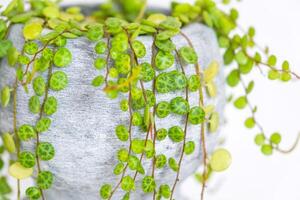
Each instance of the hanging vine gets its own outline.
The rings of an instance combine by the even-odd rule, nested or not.
[[[115,135],[127,148],[118,149],[116,157],[118,161],[112,172],[118,177],[117,183],[106,183],[102,185],[99,192],[102,199],[112,199],[119,188],[124,191],[123,200],[130,199],[130,194],[136,190],[137,177],[141,176],[142,184],[140,188],[145,193],[152,193],[153,199],[173,199],[177,184],[180,179],[181,168],[184,164],[183,158],[192,154],[196,148],[200,149],[203,167],[201,175],[202,186],[201,199],[203,199],[208,178],[212,171],[219,172],[228,168],[232,158],[226,149],[217,149],[209,156],[206,147],[206,138],[208,134],[217,131],[219,124],[219,114],[215,110],[214,105],[206,105],[206,99],[217,97],[217,88],[214,80],[219,71],[220,64],[214,61],[207,66],[199,66],[201,56],[194,47],[193,42],[181,28],[190,23],[203,23],[213,29],[217,35],[220,47],[224,49],[224,64],[229,66],[233,63],[238,65],[227,76],[226,81],[229,87],[235,87],[240,84],[244,90],[244,94],[233,101],[237,109],[249,107],[251,116],[243,122],[247,128],[257,127],[260,132],[255,138],[255,143],[259,145],[263,154],[270,155],[276,150],[281,153],[288,153],[296,148],[300,135],[290,149],[284,150],[280,147],[281,137],[280,133],[274,133],[268,138],[262,126],[256,119],[257,107],[251,104],[249,95],[254,87],[254,81],[245,82],[244,78],[255,66],[262,70],[267,70],[269,79],[287,82],[293,79],[300,79],[298,74],[291,70],[287,60],[282,63],[281,68],[277,67],[277,59],[275,55],[270,55],[254,41],[255,29],[251,26],[248,31],[244,31],[237,25],[238,11],[233,8],[227,13],[221,10],[213,0],[197,0],[195,4],[185,3],[172,3],[170,16],[160,13],[147,13],[147,0],[134,3],[129,0],[108,2],[88,17],[82,14],[79,7],[62,8],[52,1],[30,0],[30,9],[25,11],[23,0],[14,0],[2,11],[0,22],[0,58],[5,58],[8,64],[16,70],[15,84],[2,87],[1,102],[2,109],[10,105],[12,92],[13,102],[13,131],[2,135],[4,148],[15,157],[9,168],[9,174],[17,180],[17,199],[20,199],[21,188],[20,180],[32,176],[35,168],[37,173],[35,186],[26,188],[26,196],[31,200],[41,199],[45,200],[44,191],[50,188],[54,181],[52,172],[43,169],[41,163],[51,160],[55,155],[54,145],[41,139],[40,135],[45,134],[51,127],[51,116],[58,110],[59,102],[50,92],[59,92],[68,86],[68,75],[59,68],[69,67],[72,61],[72,51],[66,47],[68,40],[84,37],[95,45],[94,52],[98,55],[94,62],[94,67],[100,75],[93,78],[91,85],[104,91],[109,99],[120,98],[120,110],[128,113],[128,123],[115,126]],[[30,123],[19,125],[17,117],[18,100],[17,95],[22,89],[29,95],[31,90],[35,94],[29,98],[28,107],[30,112],[39,119]],[[168,138],[172,143],[181,143],[179,160],[162,154],[157,154],[156,150],[161,141]],[[13,42],[8,39],[10,27],[15,24],[23,24],[23,36],[25,41],[20,52]],[[156,172],[164,168],[168,168],[175,173],[175,179],[172,185],[164,184],[158,185]],[[156,122],[172,114],[184,118],[184,124],[174,124],[169,129],[156,127]],[[142,35],[149,35],[152,39],[150,63],[140,61],[146,56],[147,50],[144,44],[138,38]],[[195,141],[187,141],[188,126],[199,126],[200,146],[197,148]],[[157,102],[156,95],[171,93],[175,91],[185,93],[169,100]],[[172,39],[179,34],[188,44],[178,49]],[[198,105],[190,105],[189,94],[197,91],[199,98]],[[27,143],[32,141],[36,144],[33,152],[21,149],[21,143]],[[6,195],[11,191],[4,178],[0,177],[0,183],[4,185],[2,193]],[[195,73],[188,77],[185,71],[186,65],[194,65]],[[134,138],[134,126],[143,131],[143,139]],[[145,167],[146,163],[151,163],[151,170],[146,175]],[[176,62],[180,69],[169,70]],[[144,84],[150,82],[151,89],[145,88]],[[240,30],[241,34],[232,34],[236,30]],[[105,69],[105,76],[100,74]],[[253,50],[258,51],[252,55]]]

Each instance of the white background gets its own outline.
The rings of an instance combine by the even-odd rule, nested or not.
[[[242,112],[235,110],[230,104],[226,110],[226,116],[227,124],[222,133],[226,136],[226,147],[232,152],[233,162],[229,170],[221,174],[216,174],[208,185],[206,200],[300,200],[300,146],[294,152],[288,155],[281,155],[277,153],[270,157],[266,157],[261,154],[258,147],[254,144],[253,139],[258,130],[246,130],[243,126],[243,120],[250,114],[246,111]],[[257,42],[262,46],[269,45],[272,53],[277,54],[280,60],[286,59],[290,61],[293,70],[300,73],[300,0],[246,0],[235,4],[240,12],[240,17],[239,24],[245,28],[253,24],[257,29]],[[264,125],[269,134],[276,131],[282,132],[283,138],[282,146],[287,147],[292,144],[297,135],[300,130],[299,116],[300,110],[300,81],[286,84],[269,81],[255,69],[252,77],[256,83],[255,91],[251,95],[252,102],[258,106],[258,120]],[[200,185],[191,177],[184,184],[181,189],[190,200],[199,199]],[[148,0],[150,5],[156,5],[168,8],[170,0]],[[65,0],[66,3],[80,2],[82,0]],[[6,4],[8,0],[0,0],[0,4]],[[98,0],[94,1],[88,1],[88,3],[103,1]],[[189,2],[182,0],[179,2]]]

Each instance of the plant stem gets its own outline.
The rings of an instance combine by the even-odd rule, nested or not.
[[[43,115],[43,112],[46,101],[48,97],[50,84],[50,80],[52,73],[52,68],[53,70],[52,63],[50,63],[50,65],[48,69],[48,73],[47,80],[46,88],[44,97],[39,114],[39,116],[38,120],[42,119]],[[40,160],[38,153],[36,153],[36,157],[38,173],[42,172],[41,171],[41,167]],[[36,149],[37,149],[40,143],[39,132],[37,132],[36,137]],[[45,197],[42,189],[40,189],[42,200],[45,200]]]
[[[16,77],[14,85],[13,94],[13,119],[14,137],[16,142],[17,152],[17,156],[19,156],[20,150],[20,140],[17,133],[17,97],[18,81],[17,77]],[[17,200],[20,200],[20,189],[21,191],[20,181],[21,180],[17,179]]]
[[[204,200],[204,193],[206,185],[206,179],[207,159],[207,155],[205,137],[205,122],[204,120],[201,124],[201,128],[200,133],[202,150],[203,164],[204,166],[202,175],[203,177],[202,187],[201,192],[201,200]],[[202,107],[204,106],[204,100],[203,89],[203,85],[201,82],[201,86],[199,88],[199,106]],[[188,37],[189,36],[185,35],[181,30],[180,34],[185,38],[188,43],[190,47],[194,49],[193,45],[191,41]],[[199,63],[196,63],[195,66],[196,73],[197,75],[200,79],[201,80],[200,66]]]
[[[155,153],[153,157],[152,166],[152,177],[154,181],[155,179],[155,174],[156,156],[156,138],[157,132],[155,120],[156,110],[156,106],[154,106],[153,111],[153,120],[154,136],[153,141],[154,153]],[[156,76],[155,63],[156,50],[155,46],[156,34],[153,35],[153,40],[151,48],[152,50],[151,61],[151,65],[154,70],[154,76],[152,86],[152,91],[155,97],[156,91],[155,93]],[[153,194],[153,200],[155,200],[156,194],[156,189],[154,189]]]
[[[144,0],[144,2],[140,11],[134,22],[139,23],[142,19],[144,16],[147,6],[147,0]]]
[[[170,200],[174,199],[173,198],[174,193],[177,183],[179,180],[179,178],[181,167],[182,162],[184,154],[184,151],[186,143],[186,137],[187,133],[188,121],[189,113],[186,114],[186,115],[184,131],[184,136],[182,148],[180,155],[180,158],[178,164],[178,170],[176,176],[171,192]],[[179,63],[183,74],[185,75],[185,70],[184,72],[183,63],[182,65],[180,57],[178,51],[179,50],[175,50],[178,60]],[[185,91],[185,93],[186,97],[185,97],[187,102],[189,102],[189,95],[188,86],[186,86]]]
[[[108,81],[109,67],[110,52],[109,50],[110,42],[110,35],[107,33],[104,34],[107,36],[107,46],[108,50],[106,58],[106,69],[105,82],[107,88],[108,85]]]

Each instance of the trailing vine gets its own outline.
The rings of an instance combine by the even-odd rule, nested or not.
[[[208,178],[212,172],[219,172],[228,168],[231,162],[230,153],[221,147],[209,155],[206,148],[206,135],[218,131],[219,121],[219,114],[215,109],[215,105],[207,105],[207,99],[216,97],[218,88],[215,83],[215,79],[219,72],[220,64],[213,60],[208,66],[199,66],[201,56],[194,47],[193,42],[181,28],[192,23],[202,23],[210,27],[215,31],[220,47],[224,49],[224,64],[230,66],[233,62],[237,65],[227,76],[226,81],[229,87],[242,86],[244,93],[232,102],[237,109],[250,108],[250,117],[243,122],[247,128],[257,127],[260,133],[255,136],[255,143],[260,147],[263,154],[270,155],[275,151],[287,154],[296,148],[300,135],[290,149],[285,150],[280,147],[281,137],[280,133],[273,133],[269,138],[256,118],[257,108],[251,104],[249,95],[254,87],[254,81],[245,82],[244,78],[255,66],[262,70],[268,70],[268,79],[287,82],[293,79],[300,79],[299,75],[290,69],[288,61],[282,63],[281,68],[277,67],[277,58],[258,46],[254,39],[255,29],[251,26],[248,31],[243,31],[237,23],[238,11],[233,8],[227,13],[221,10],[213,0],[197,0],[195,4],[185,3],[172,3],[170,16],[160,13],[147,12],[147,1],[117,0],[103,4],[98,11],[86,16],[82,14],[79,7],[60,8],[55,2],[38,0],[30,1],[30,9],[25,11],[23,0],[14,0],[2,11],[0,22],[0,59],[5,58],[9,66],[15,68],[16,74],[14,85],[4,86],[1,91],[1,106],[5,109],[11,102],[11,92],[13,99],[13,131],[2,134],[4,146],[0,148],[2,154],[5,148],[12,156],[13,161],[9,168],[9,174],[17,180],[17,200],[21,198],[21,180],[31,176],[35,178],[35,185],[26,188],[26,197],[32,200],[41,199],[45,200],[44,191],[50,188],[55,180],[52,172],[43,169],[41,163],[53,159],[55,155],[54,145],[41,139],[40,135],[45,134],[51,130],[52,115],[56,112],[59,106],[58,100],[54,96],[50,96],[50,92],[59,92],[68,86],[68,76],[61,68],[70,66],[72,61],[72,51],[65,46],[69,40],[83,37],[94,44],[94,51],[97,56],[93,66],[100,74],[93,78],[91,85],[104,91],[109,99],[120,98],[120,110],[128,113],[128,123],[115,126],[115,135],[127,148],[120,148],[116,153],[117,164],[111,172],[118,177],[117,183],[104,183],[99,190],[101,199],[112,199],[120,188],[124,193],[123,200],[130,199],[130,195],[137,189],[137,178],[141,175],[141,190],[146,194],[152,194],[153,200],[166,199],[173,199],[175,190],[180,177],[184,156],[189,156],[199,147],[201,154],[203,170],[200,176],[202,184],[201,199],[203,199]],[[23,90],[29,95],[28,109],[39,120],[18,126],[17,111],[18,104],[17,93]],[[174,157],[167,158],[165,154],[158,154],[156,150],[161,141],[167,139],[174,143],[180,143],[180,155],[178,160]],[[25,41],[21,51],[8,39],[10,27],[22,23],[22,33]],[[158,185],[156,172],[164,168],[168,168],[175,173],[175,179],[172,185],[164,184]],[[168,129],[156,126],[157,121],[170,115],[174,115],[184,119],[184,124],[174,124]],[[197,147],[195,141],[187,141],[188,126],[199,126],[200,146]],[[140,35],[147,35],[152,38],[150,63],[140,61],[145,57],[148,50],[140,39]],[[156,101],[157,94],[167,94],[182,91],[183,96],[179,95],[168,101]],[[173,38],[179,34],[187,44],[179,49],[175,44]],[[34,141],[35,145],[33,152],[21,149],[22,143]],[[198,105],[190,105],[189,94],[194,92],[199,96]],[[2,176],[0,182],[3,186],[2,192],[5,196],[11,190]],[[188,77],[185,70],[187,65],[193,65],[196,72]],[[142,139],[134,137],[134,126],[143,131]],[[150,163],[151,169],[148,173],[145,169],[146,163]],[[170,70],[175,64],[179,65],[179,69]],[[144,84],[151,83],[151,89],[147,89]],[[240,30],[241,34],[233,34],[234,30]],[[106,75],[100,75],[104,69]],[[0,169],[3,164],[0,159]],[[253,50],[258,51],[252,55]],[[35,169],[37,174],[33,175]]]

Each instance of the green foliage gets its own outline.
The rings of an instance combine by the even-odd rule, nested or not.
[[[121,148],[123,149],[119,149],[117,153],[117,155],[118,159],[122,162],[126,162],[128,160],[129,154],[127,150],[128,149]]]
[[[200,80],[199,76],[195,75],[191,75],[188,80],[188,87],[191,92],[195,92],[199,90],[200,86]]]
[[[254,127],[255,125],[255,120],[251,117],[250,117],[246,119],[244,123],[245,126],[250,129]]]
[[[45,93],[46,88],[46,84],[44,78],[42,76],[38,76],[33,80],[32,87],[33,85],[33,89],[36,95],[41,96]]]
[[[264,134],[260,133],[261,134],[257,134],[255,137],[255,143],[259,146],[263,145],[264,144],[266,139]]]
[[[231,71],[229,75],[228,75],[226,80],[228,85],[232,87],[236,87],[234,86],[238,85],[239,81],[240,81],[240,77],[238,76],[240,76],[238,71],[236,70],[232,70],[234,71]]]
[[[201,107],[197,106],[194,107],[190,109],[188,119],[191,124],[196,125],[202,123],[205,119],[205,112]]]
[[[190,108],[189,109],[189,105],[187,101],[182,97],[177,97],[173,98],[170,102],[170,107],[172,112],[176,114],[181,115],[188,113]]]
[[[106,60],[102,58],[97,58],[94,63],[95,68],[99,70],[103,69],[106,65]]]
[[[55,65],[58,67],[65,67],[70,64],[70,63],[72,59],[72,55],[70,51],[66,48],[64,47],[59,48],[56,52],[55,52],[53,60]]]
[[[67,73],[65,73],[61,71],[57,71],[55,72],[51,75],[50,82],[50,87],[52,90],[59,91],[65,89],[68,83],[68,78],[66,74]]]
[[[173,158],[169,158],[168,161],[169,166],[173,171],[177,172],[179,168],[179,166],[175,159]]]
[[[62,9],[54,2],[44,2],[34,1],[30,2],[31,8],[25,12],[23,0],[12,0],[1,14],[0,25],[0,58],[6,58],[9,65],[16,69],[16,85],[4,86],[1,90],[1,101],[2,109],[10,105],[11,97],[22,84],[26,92],[30,92],[30,83],[34,92],[29,99],[28,106],[31,113],[39,115],[33,126],[26,124],[19,126],[16,137],[22,141],[37,140],[35,149],[38,159],[45,161],[51,160],[55,153],[54,147],[48,142],[40,142],[36,135],[50,130],[51,119],[45,116],[53,115],[58,109],[58,100],[53,96],[48,96],[49,90],[58,91],[65,89],[68,84],[68,78],[66,72],[53,70],[53,67],[65,67],[71,64],[73,56],[67,44],[69,40],[83,36],[93,45],[93,49],[98,56],[94,61],[94,68],[101,71],[101,75],[90,77],[91,85],[98,88],[105,83],[104,90],[109,98],[114,99],[122,95],[122,99],[119,103],[121,111],[128,112],[131,119],[129,124],[115,126],[115,134],[120,141],[128,143],[129,149],[122,148],[117,151],[118,163],[113,170],[114,175],[121,175],[120,186],[125,192],[122,200],[130,200],[130,194],[135,188],[135,177],[125,176],[127,168],[141,174],[145,174],[143,159],[152,159],[153,170],[165,168],[167,157],[163,154],[156,155],[156,148],[167,136],[175,143],[185,141],[185,130],[180,126],[172,125],[168,131],[164,128],[156,129],[156,123],[166,117],[175,114],[190,124],[199,126],[204,124],[208,132],[213,133],[217,131],[220,123],[220,114],[214,110],[214,105],[206,105],[206,99],[215,97],[220,93],[215,80],[220,70],[219,62],[213,61],[207,66],[200,66],[202,55],[198,55],[193,47],[193,42],[181,29],[182,25],[187,25],[193,22],[200,22],[212,28],[217,36],[220,47],[224,48],[223,63],[229,67],[226,82],[231,87],[242,86],[245,94],[238,94],[233,104],[237,109],[251,108],[251,116],[245,120],[244,125],[248,128],[253,128],[257,125],[255,115],[257,108],[251,106],[249,96],[254,87],[254,81],[245,82],[244,78],[258,65],[262,71],[267,66],[269,79],[287,82],[298,76],[291,71],[288,60],[281,63],[281,68],[277,66],[277,56],[268,54],[268,49],[261,53],[255,51],[257,46],[255,40],[256,31],[252,26],[242,34],[235,34],[239,15],[238,11],[232,7],[228,12],[223,12],[213,0],[197,0],[195,4],[185,3],[172,3],[171,16],[158,13],[144,15],[146,1],[132,0],[113,1],[105,4],[89,18],[82,13],[78,7]],[[50,188],[54,180],[51,172],[38,169],[37,185],[26,189],[26,196],[32,200],[41,198],[41,190]],[[222,171],[228,168],[232,158],[227,150],[219,149],[214,152],[208,160],[208,165],[203,167],[209,171]],[[15,178],[25,178],[19,172],[27,168],[26,176],[31,174],[36,161],[35,155],[25,150],[18,154],[18,162],[14,164],[12,171]],[[162,184],[157,191],[155,176],[144,176],[141,189],[146,193],[155,192],[157,200],[164,198],[168,199],[173,195],[169,185]],[[273,133],[268,140],[263,132],[255,136],[255,143],[260,147],[263,154],[270,155],[277,150],[282,139],[280,133]],[[23,51],[17,49],[11,41],[6,38],[9,28],[9,24],[20,23],[24,25],[22,33],[25,39]],[[3,133],[4,148],[10,153],[20,152],[20,146],[10,133]],[[111,184],[103,184],[99,192],[102,199],[111,199],[114,191]],[[196,150],[195,141],[182,142],[182,157],[191,154]],[[171,157],[168,161],[169,167],[177,173],[183,164]],[[148,49],[138,36],[147,35],[153,38],[152,48]],[[9,193],[10,189],[5,180],[0,177],[0,195]],[[177,48],[173,41],[178,34],[186,41],[187,46]],[[162,98],[165,93],[186,93],[186,98],[177,95],[169,102]],[[189,102],[189,92],[199,92],[199,103]],[[194,64],[195,73],[186,73],[187,64]],[[138,129],[142,131],[146,138],[137,137],[134,132]],[[151,55],[151,64],[145,61],[145,55]],[[44,35],[43,28],[52,29]],[[229,4],[230,0],[222,0],[223,4]],[[0,168],[4,164],[0,158]],[[202,182],[208,178],[203,175]],[[138,159],[137,154],[143,156]],[[170,69],[175,65],[176,69]]]
[[[115,167],[113,171],[115,175],[119,175],[123,172],[124,168],[124,164],[122,163],[118,163]]]
[[[265,144],[261,146],[261,152],[265,155],[267,156],[272,155],[273,151],[273,147],[272,146],[268,144]]]
[[[160,154],[155,157],[156,159],[155,164],[156,168],[160,169],[161,168],[162,168],[166,165],[167,161],[167,159],[165,155],[164,154]]]
[[[36,126],[36,128],[35,126],[37,132],[39,133],[44,132],[48,130],[51,124],[51,119],[46,117],[45,118],[41,118],[41,119],[37,121]]]
[[[126,125],[118,125],[115,130],[117,136],[119,140],[123,141],[127,141],[129,136],[129,134],[128,129],[124,126]]]
[[[155,58],[155,64],[158,70],[164,70],[171,67],[174,63],[175,60],[174,55],[169,52],[159,51],[158,52]]]
[[[146,54],[146,49],[143,43],[137,40],[136,40],[132,42],[132,47],[136,56],[139,58],[143,58]]]
[[[53,145],[47,142],[43,142],[39,144],[37,148],[37,155],[39,156],[41,160],[45,160],[46,161],[50,160],[54,157],[55,153],[55,151]]]
[[[131,190],[135,190],[135,184],[133,178],[129,176],[125,176],[122,180],[121,182],[121,186],[122,190],[127,191],[125,192],[130,192]]]
[[[112,190],[112,186],[109,184],[105,184],[101,187],[100,192],[100,194],[101,198],[106,199],[108,199],[110,197]]]
[[[94,87],[98,87],[102,85],[104,83],[105,79],[102,75],[98,75],[100,76],[97,76],[92,80],[92,84]]]
[[[156,138],[158,141],[162,141],[163,140],[167,137],[168,133],[168,131],[164,128],[160,128],[162,129],[157,130],[156,134]]]
[[[154,191],[156,187],[156,184],[154,178],[150,176],[145,176],[142,181],[142,189],[145,193],[149,193]]]
[[[179,52],[181,57],[186,63],[193,64],[197,63],[198,59],[198,57],[194,49],[190,47],[183,47],[179,49]]]
[[[157,48],[165,52],[169,52],[174,51],[176,47],[175,46],[173,42],[169,39],[165,40],[155,40],[155,44]]]
[[[10,88],[8,86],[4,86],[6,87],[2,88],[1,93],[1,103],[2,107],[7,107],[10,101],[11,91],[10,93]]]
[[[159,118],[163,118],[168,116],[170,113],[170,104],[168,102],[164,101],[163,101],[159,103],[158,102],[156,109],[156,114]]]
[[[87,38],[92,41],[97,41],[102,38],[104,33],[103,29],[103,25],[99,24],[95,24],[97,25],[93,25],[90,27],[89,28],[86,35]]]
[[[44,105],[44,112],[46,115],[50,115],[54,114],[57,110],[57,101],[55,97],[51,96],[47,98]]]
[[[169,186],[170,185],[164,184],[160,186],[159,189],[159,193],[162,197],[166,198],[170,198],[171,192],[171,190]]]
[[[18,130],[18,135],[20,139],[20,140],[25,141],[27,141],[36,136],[36,133],[34,129],[31,125],[25,124],[21,126],[20,127]]]
[[[3,144],[6,150],[10,153],[14,153],[16,151],[16,147],[13,137],[10,133],[3,133],[2,138]]]
[[[31,200],[37,200],[41,197],[41,193],[39,188],[35,187],[30,187],[26,189],[26,194],[27,198],[29,198]]]
[[[139,166],[141,166],[141,164],[139,160],[136,156],[130,155],[128,161],[128,165],[131,170],[138,170]]]
[[[20,153],[19,157],[19,161],[22,166],[26,168],[30,168],[34,167],[36,162],[35,159],[35,155],[33,153],[26,151],[24,151]]]
[[[12,46],[12,42],[8,40],[0,40],[0,48],[1,46],[0,51],[0,58],[1,58],[7,55],[8,51]]]
[[[247,105],[247,98],[244,96],[242,96],[240,97],[234,101],[234,106],[239,109],[242,109],[246,107]]]
[[[168,137],[174,142],[181,142],[184,138],[185,133],[184,132],[181,127],[177,126],[174,126],[170,128],[168,132]]]
[[[102,54],[105,53],[105,52],[107,48],[107,44],[105,42],[101,41],[100,41],[96,44],[95,48],[95,52],[98,54]]]
[[[184,149],[185,154],[188,155],[192,154],[194,152],[195,148],[195,142],[193,141],[190,141],[186,142]]]
[[[145,81],[143,82],[148,82],[152,80],[153,80],[153,79],[155,75],[155,71],[149,63],[142,63],[141,66],[141,80]]]
[[[134,112],[132,118],[132,122],[133,126],[141,126],[143,122],[143,120],[142,115],[138,112]]]
[[[270,138],[270,140],[273,144],[278,145],[281,141],[281,137],[280,133],[273,133]]]
[[[24,52],[30,55],[34,55],[38,50],[38,48],[39,48],[37,43],[30,41],[28,43],[27,41],[24,45]]]
[[[29,100],[29,109],[32,113],[36,114],[40,112],[40,106],[41,108],[40,101],[40,100],[38,96],[32,96]]]
[[[37,180],[37,184],[39,188],[44,190],[48,189],[52,186],[54,179],[53,174],[49,171],[42,171],[38,173]]]

